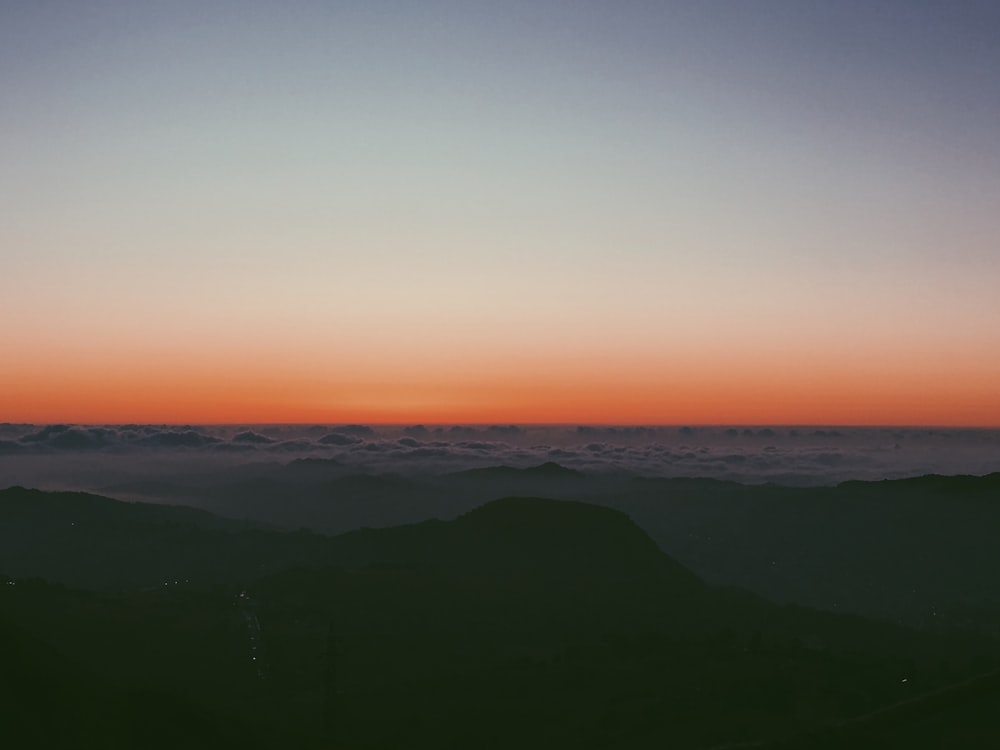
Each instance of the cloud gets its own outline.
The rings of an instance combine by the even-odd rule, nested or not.
[[[475,451],[495,451],[501,448],[500,444],[490,442],[474,441],[463,441],[455,444],[455,447]]]
[[[675,435],[688,436],[694,435],[694,428],[684,427],[677,429],[640,426],[631,426],[617,427],[580,425],[575,428],[574,433],[576,438],[592,442],[596,440],[602,440],[608,442],[627,443],[650,442],[661,436],[669,436],[668,439],[674,439]]]
[[[199,470],[258,461],[262,455],[281,460],[318,456],[340,462],[346,471],[365,473],[435,473],[503,465],[522,468],[554,460],[568,468],[597,473],[613,472],[655,477],[705,477],[745,482],[771,482],[797,484],[831,484],[850,479],[892,478],[933,472],[983,474],[1000,470],[1000,431],[857,428],[692,427],[690,431],[675,427],[535,426],[378,427],[378,431],[362,425],[322,426],[223,427],[144,425],[83,426],[64,424],[39,427],[28,425],[0,425],[0,481],[41,486],[69,470],[95,474],[97,465],[130,475],[153,463],[172,466],[199,461]]]
[[[504,426],[496,425],[492,425],[486,428],[485,432],[496,435],[507,436],[520,436],[524,434],[524,429],[516,425],[508,425]]]
[[[24,452],[27,449],[21,444],[14,441],[4,440],[0,440],[0,455],[13,454]]]
[[[344,446],[349,445],[356,445],[363,441],[355,435],[346,434],[341,432],[333,432],[322,437],[317,441],[321,444],[326,445]]]
[[[27,434],[21,437],[20,441],[24,443],[47,443],[54,436],[62,434],[72,429],[72,425],[60,424],[49,425],[36,432]]]
[[[322,425],[307,425],[309,426],[304,426],[299,429],[298,434],[304,436],[313,436],[326,434],[330,431],[330,427]]]
[[[225,442],[214,445],[212,449],[217,452],[242,453],[253,452],[257,451],[257,446],[253,444],[241,443],[226,443]]]
[[[252,431],[246,431],[236,434],[232,439],[233,443],[266,444],[269,444],[275,442],[273,439]]]
[[[35,429],[35,425],[20,423],[14,423],[4,422],[0,424],[0,435],[8,437],[19,437]]]
[[[402,455],[409,459],[420,458],[448,458],[451,454],[447,448],[424,447],[420,447],[408,451],[402,452]]]
[[[100,449],[119,442],[119,434],[117,430],[100,427],[78,427],[70,425],[49,425],[39,431],[22,436],[20,442],[36,448],[48,448],[56,450],[79,451]]]
[[[375,432],[372,428],[366,425],[356,424],[348,424],[336,428],[336,431],[340,433],[361,436],[374,436]]]
[[[308,457],[293,460],[286,465],[292,469],[309,468],[327,468],[340,466],[340,463],[332,459]]]
[[[818,464],[825,466],[839,466],[844,464],[849,459],[845,454],[825,452],[811,454],[806,454],[805,458]]]
[[[165,431],[155,432],[138,439],[136,442],[141,445],[149,447],[197,448],[215,445],[222,442],[221,438],[206,435],[199,431],[191,428],[180,431]]]
[[[296,453],[306,453],[320,449],[312,440],[286,440],[270,444],[266,446],[267,450],[279,452]]]
[[[717,460],[726,463],[745,463],[749,458],[743,454],[727,454],[713,457],[713,460]]]
[[[567,450],[559,448],[555,448],[548,451],[547,455],[550,457],[560,459],[575,458],[580,455],[577,451]]]

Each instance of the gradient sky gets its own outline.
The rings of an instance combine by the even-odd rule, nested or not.
[[[990,1],[926,2],[915,0],[403,2],[0,2],[0,421],[266,422],[271,421],[934,424],[1000,425],[1000,4]]]

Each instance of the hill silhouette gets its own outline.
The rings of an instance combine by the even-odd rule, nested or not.
[[[708,581],[743,586],[766,597],[844,612],[853,612],[923,627],[973,627],[1000,634],[1000,586],[989,571],[1000,565],[1000,548],[993,542],[991,530],[1000,527],[1000,474],[979,477],[950,477],[932,476],[873,482],[847,482],[835,487],[791,488],[772,485],[750,486],[706,480],[633,480],[626,491],[605,494],[590,500],[624,510],[664,548]]]
[[[278,734],[249,714],[241,715],[238,703],[213,702],[197,696],[197,680],[208,679],[211,685],[246,699],[238,669],[231,670],[231,679],[219,674],[218,639],[209,628],[192,627],[190,620],[199,604],[163,607],[152,619],[139,600],[109,599],[36,581],[12,582],[0,575],[0,652],[4,661],[0,676],[0,699],[4,741],[14,747],[33,748],[200,748],[265,748],[291,742],[298,747],[314,747],[309,738],[287,730]],[[187,626],[163,625],[162,614],[189,619]],[[181,668],[173,678],[162,665],[168,661]]]
[[[28,690],[19,701],[25,715],[77,716],[71,698],[82,684],[94,684],[97,703],[115,706],[49,746],[108,732],[107,747],[135,741],[145,720],[154,735],[164,720],[173,722],[160,747],[199,737],[230,746],[444,747],[495,746],[649,747],[700,748],[735,742],[838,736],[848,722],[988,673],[1000,656],[1000,644],[986,637],[937,635],[791,606],[777,606],[744,591],[709,586],[661,549],[623,512],[578,502],[520,497],[498,499],[454,518],[380,529],[361,529],[335,537],[262,529],[182,509],[127,504],[77,493],[44,493],[16,489],[0,492],[0,509],[22,520],[44,516],[31,545],[0,549],[4,565],[61,572],[65,579],[86,579],[100,594],[18,579],[0,587],[0,609],[9,632],[31,632],[35,643],[13,635],[7,640],[28,655],[10,674],[16,683],[36,660],[39,675],[57,685],[49,698]],[[943,732],[960,715],[973,722],[983,714],[946,712],[936,714]],[[78,666],[65,668],[47,653],[69,654]],[[907,722],[893,720],[891,731],[911,735]],[[160,577],[183,570],[194,576],[190,581]],[[78,529],[68,519],[87,519]]]
[[[383,528],[435,518],[447,521],[499,497],[516,496],[574,500],[615,508],[628,514],[662,549],[711,583],[740,586],[767,598],[924,627],[969,627],[1000,634],[1000,587],[986,571],[1000,568],[1000,550],[989,531],[1000,526],[1000,473],[979,477],[930,476],[870,482],[852,481],[833,487],[792,487],[742,484],[703,478],[650,478],[585,474],[551,463],[525,468],[498,466],[438,476],[358,476],[335,462],[313,459],[286,464],[243,465],[208,476],[164,477],[145,494],[134,485],[122,489],[121,497],[195,505],[232,518],[258,520],[277,527],[336,534],[361,528]]]
[[[743,587],[767,598],[930,628],[973,628],[1000,635],[1000,587],[988,572],[1000,566],[1000,550],[989,531],[1000,526],[1000,474],[983,477],[923,477],[875,482],[847,482],[835,487],[792,488],[775,485],[749,485],[706,479],[657,479],[583,475],[551,463],[531,468],[495,467],[441,476],[357,475],[336,463],[314,458],[285,464],[248,464],[209,475],[171,476],[118,487],[122,497],[194,505],[233,519],[256,521],[273,527],[336,534],[363,528],[384,528],[436,518],[448,521],[501,496],[542,497],[598,504],[624,511],[666,552],[709,582]],[[28,528],[23,536],[6,527],[14,547],[38,536],[37,529]],[[54,531],[44,517],[37,528]],[[79,576],[66,582],[90,585]],[[302,552],[301,561],[307,564],[311,553]]]
[[[513,497],[488,503],[450,522],[433,521],[378,530],[361,530],[332,538],[306,532],[280,533],[186,507],[121,502],[85,493],[50,493],[16,488],[0,491],[0,512],[6,520],[0,538],[0,570],[23,577],[35,577],[92,588],[144,588],[180,580],[202,585],[243,581],[281,568],[405,564],[497,571],[600,571],[604,575],[631,575],[647,568],[672,569],[679,577],[694,580],[694,575],[666,557],[645,533],[618,511],[582,503]],[[382,480],[361,477],[349,479],[362,485]]]
[[[376,555],[367,562],[406,562],[442,568],[461,566],[466,570],[499,572],[532,571],[536,573],[591,572],[620,576],[633,575],[669,564],[680,575],[683,569],[660,551],[652,540],[626,516],[618,511],[577,502],[515,497],[492,501],[449,522],[431,521],[415,525],[349,533],[333,540],[339,550],[364,549],[368,555]],[[685,570],[682,576],[694,580],[693,574]]]

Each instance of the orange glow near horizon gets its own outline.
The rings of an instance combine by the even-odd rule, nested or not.
[[[705,370],[659,367],[618,371],[610,367],[530,366],[491,371],[481,367],[454,374],[414,370],[391,378],[364,371],[305,376],[286,367],[261,367],[241,372],[220,366],[193,368],[146,366],[112,374],[101,368],[79,365],[72,373],[39,367],[3,377],[5,396],[0,421],[36,423],[314,423],[427,424],[482,423],[902,425],[1000,427],[1000,402],[993,378],[958,372],[950,381],[934,370],[871,372],[858,368],[780,368],[719,363]]]
[[[45,3],[19,3],[0,26],[4,128],[0,144],[0,423],[457,423],[1000,426],[999,119],[995,77],[1000,49],[981,33],[981,12],[948,10],[948,26],[857,7],[834,25],[809,2],[769,24],[749,24],[709,3],[679,14],[673,3],[624,3],[610,34],[603,13],[566,9],[511,13],[503,3],[450,3],[433,12],[365,4],[346,14],[334,3],[307,3],[295,13],[261,2],[250,15],[227,4],[201,4],[195,35],[190,12],[174,4],[110,3],[99,14],[73,2],[53,14]]]

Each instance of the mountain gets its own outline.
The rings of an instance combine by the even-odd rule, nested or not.
[[[1000,584],[990,572],[1000,567],[1000,548],[995,543],[993,530],[1000,528],[1000,474],[979,477],[925,477],[874,482],[847,482],[835,487],[791,488],[772,485],[751,486],[705,480],[633,480],[622,490],[589,499],[627,512],[659,545],[710,582],[741,586],[768,598],[930,628],[971,627],[1000,634]]]
[[[707,479],[637,478],[587,475],[550,463],[531,468],[493,467],[440,476],[357,475],[335,462],[312,459],[282,463],[244,465],[212,474],[153,478],[148,484],[121,486],[115,491],[122,498],[195,505],[230,518],[257,521],[273,527],[336,534],[363,528],[383,528],[433,519],[450,520],[492,500],[506,496],[542,497],[601,505],[625,512],[665,551],[711,584],[740,586],[766,598],[927,628],[972,628],[1000,635],[1000,587],[989,571],[1000,568],[1000,550],[990,531],[1000,527],[1000,473],[977,478],[932,476],[874,482],[847,482],[835,487],[791,487],[743,484]]]
[[[464,570],[497,570],[530,572],[599,570],[604,575],[631,575],[647,567],[673,567],[679,576],[694,580],[694,576],[669,560],[643,532],[619,512],[583,503],[521,498],[494,501],[448,523],[433,521],[378,530],[360,530],[332,538],[306,532],[278,532],[186,507],[121,502],[85,493],[50,493],[11,487],[0,492],[0,570],[19,577],[34,577],[97,589],[143,588],[181,581],[201,586],[249,580],[269,572],[292,567],[352,567],[406,563],[440,567],[460,564]],[[364,486],[378,485],[387,480],[362,477],[344,480]]]
[[[105,590],[150,588],[155,586],[187,584],[205,586],[213,583],[242,581],[285,564],[304,564],[318,555],[321,537],[308,534],[268,534],[260,529],[260,524],[237,521],[189,507],[122,502],[86,493],[43,492],[16,487],[0,491],[0,572],[19,578],[35,577],[75,586]]]
[[[233,659],[230,645],[240,633],[225,625],[229,612],[223,601],[184,601],[157,593],[153,600],[142,596],[109,598],[36,581],[14,582],[0,576],[0,654],[4,660],[0,676],[0,701],[4,740],[13,747],[34,748],[197,748],[267,748],[289,743],[296,747],[318,747],[310,737],[288,730],[277,733],[240,707],[253,699],[256,692],[241,658]]]
[[[146,721],[163,746],[202,742],[217,746],[470,747],[704,747],[744,741],[774,742],[839,732],[845,723],[956,686],[992,670],[1000,659],[1000,642],[982,636],[934,634],[766,601],[742,590],[712,587],[667,555],[623,512],[577,502],[519,497],[498,499],[448,521],[433,520],[386,529],[362,529],[335,537],[260,529],[174,508],[126,504],[76,493],[38,493],[17,489],[0,492],[0,514],[43,519],[33,545],[1,550],[3,566],[61,571],[65,579],[90,580],[101,592],[84,591],[18,578],[0,582],[0,611],[9,645],[27,654],[8,679],[31,681],[31,664],[38,662],[38,679],[51,683],[52,708],[39,691],[20,693],[19,711],[80,723],[79,710],[96,711],[93,724],[47,743],[59,747],[108,731],[111,748],[135,739],[135,721]],[[93,685],[95,700],[73,707],[80,685]],[[158,577],[179,569],[192,574],[191,583],[164,581]],[[909,733],[908,724],[893,721],[893,731]],[[951,720],[946,712],[937,719],[946,730]],[[139,585],[151,575],[157,586]]]

